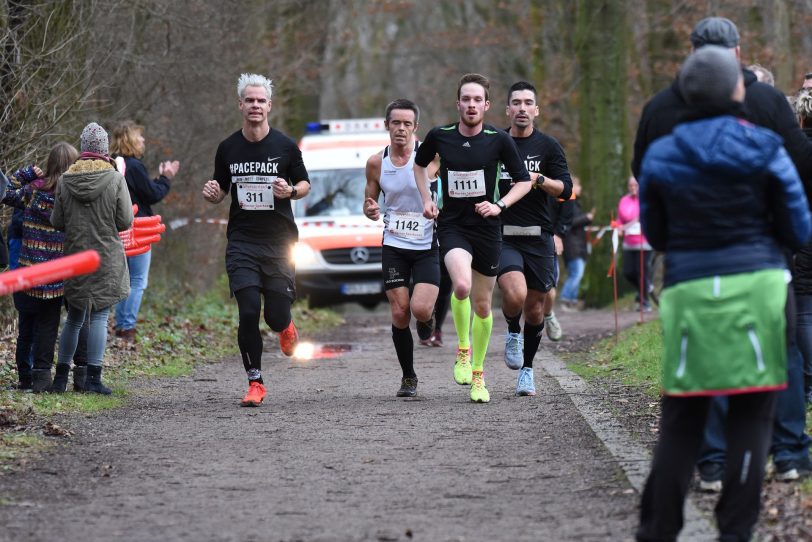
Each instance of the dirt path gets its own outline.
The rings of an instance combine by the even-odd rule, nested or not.
[[[630,540],[635,526],[638,497],[619,467],[554,379],[537,369],[537,398],[514,397],[515,374],[501,362],[503,323],[498,311],[485,374],[493,402],[484,406],[469,403],[467,389],[454,384],[451,374],[454,342],[447,336],[445,348],[417,347],[416,367],[421,381],[417,400],[395,399],[400,374],[391,344],[387,312],[349,312],[348,324],[319,339],[324,343],[347,345],[339,357],[300,362],[283,358],[274,344],[267,344],[266,373],[270,373],[270,395],[263,408],[246,410],[236,406],[245,385],[237,358],[200,366],[194,377],[139,383],[128,407],[101,415],[63,420],[76,436],[23,471],[0,476],[0,540],[351,540]],[[560,315],[566,331],[573,336],[614,325],[610,316]],[[637,316],[626,313],[625,325]]]

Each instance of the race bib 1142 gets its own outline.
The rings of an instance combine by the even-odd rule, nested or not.
[[[398,237],[410,239],[423,239],[426,226],[426,220],[421,213],[397,211],[390,214],[387,231]]]

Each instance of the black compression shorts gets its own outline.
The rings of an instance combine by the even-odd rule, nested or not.
[[[439,252],[437,248],[422,250],[411,250],[384,245],[382,252],[382,265],[384,289],[388,290],[400,287],[409,287],[410,281],[414,283],[426,283],[439,286],[440,282]]]
[[[270,290],[281,294],[287,297],[292,301],[296,300],[295,281],[295,269],[289,258],[278,257],[279,250],[270,250],[265,245],[239,241],[229,241],[226,250],[225,264],[229,279],[230,289],[232,293],[244,288],[254,286],[264,290]]]
[[[464,226],[452,224],[444,225],[442,223],[438,225],[438,236],[441,254],[444,260],[446,253],[455,248],[460,248],[472,255],[472,269],[485,276],[493,277],[497,275],[500,254],[502,246],[501,232],[497,228],[489,227]]]
[[[526,237],[516,236],[504,236],[499,266],[499,276],[512,271],[518,271],[524,274],[526,283],[528,288],[545,293],[554,287],[557,279],[555,251],[552,236],[544,235],[540,238],[530,239]]]

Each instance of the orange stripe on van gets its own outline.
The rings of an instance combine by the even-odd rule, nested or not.
[[[322,235],[315,237],[309,238],[305,232],[301,232],[300,242],[304,242],[311,246],[314,250],[322,250],[336,248],[343,248],[363,246],[371,246],[376,247],[382,245],[382,230],[374,231],[342,234],[336,233],[329,235]]]
[[[382,138],[363,140],[335,141],[309,141],[303,140],[301,146],[301,151],[307,151],[331,149],[358,148],[366,147],[385,146],[390,142],[387,134]]]

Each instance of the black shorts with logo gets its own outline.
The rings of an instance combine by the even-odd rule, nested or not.
[[[540,237],[504,236],[499,266],[499,276],[512,271],[518,271],[524,274],[527,287],[534,290],[546,293],[555,286],[556,278],[556,258],[553,238],[551,234],[543,233]]]
[[[384,289],[389,290],[401,287],[409,287],[410,283],[428,283],[439,287],[440,279],[439,250],[435,247],[424,250],[413,250],[383,245],[382,250],[382,269]]]
[[[479,226],[448,224],[444,225],[440,223],[437,230],[441,254],[443,260],[449,251],[455,248],[460,248],[472,255],[472,269],[485,276],[493,277],[497,275],[499,265],[500,253],[502,249],[502,240],[500,230],[491,226]]]
[[[249,242],[241,240],[235,241],[230,240],[227,245],[225,259],[226,269],[229,279],[230,290],[233,293],[247,287],[258,287],[262,290],[270,290],[281,294],[287,297],[292,301],[296,300],[295,281],[295,268],[284,247],[270,246],[266,243],[262,244]]]

